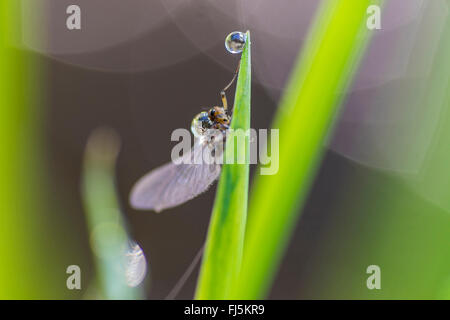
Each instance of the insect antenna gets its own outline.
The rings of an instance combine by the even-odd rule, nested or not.
[[[225,93],[234,82],[238,74],[239,69],[240,65],[240,60],[235,71],[232,79],[229,84],[225,86],[222,90],[220,94],[221,97],[224,110],[228,110],[228,105],[226,95]]]

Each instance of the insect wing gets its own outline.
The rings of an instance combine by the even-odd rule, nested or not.
[[[209,164],[202,161],[202,154],[209,145],[197,143],[192,150],[177,161],[178,164],[171,162],[164,165],[151,171],[138,180],[131,191],[130,200],[132,207],[139,209],[155,210],[156,212],[179,205],[189,200],[206,191],[208,188],[219,176],[221,168],[220,164],[215,163]]]

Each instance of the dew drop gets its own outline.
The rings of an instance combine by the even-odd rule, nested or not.
[[[203,136],[207,128],[208,123],[210,122],[208,114],[209,113],[205,111],[196,115],[193,119],[191,125],[191,131],[194,135],[197,138]]]
[[[233,54],[236,54],[241,53],[245,45],[246,41],[246,34],[242,32],[238,31],[236,31],[231,33],[226,37],[225,42],[225,46],[227,50],[228,51]]]

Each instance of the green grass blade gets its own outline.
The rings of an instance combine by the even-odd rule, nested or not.
[[[242,257],[244,236],[246,222],[249,174],[249,160],[243,164],[237,163],[238,158],[243,159],[239,156],[245,156],[245,160],[249,159],[249,136],[240,137],[238,132],[232,132],[228,137],[225,149],[225,159],[235,159],[234,163],[223,165],[221,177],[219,182],[208,234],[196,295],[196,299],[227,299],[231,283],[236,277],[240,269]],[[250,33],[247,31],[247,42],[242,53],[239,73],[236,90],[231,129],[248,131],[250,127],[251,68]],[[239,143],[239,138],[243,138],[246,143]]]
[[[119,141],[114,132],[106,129],[97,129],[90,137],[86,147],[84,163],[82,191],[84,204],[86,212],[92,247],[95,258],[98,285],[101,298],[112,299],[142,299],[142,293],[140,287],[134,288],[127,285],[127,278],[129,274],[127,268],[127,253],[130,239],[127,233],[126,224],[122,216],[115,188],[114,173],[116,159],[119,149]]]
[[[61,262],[69,259],[64,250],[54,244],[61,244],[62,239],[56,234],[54,221],[48,221],[48,212],[54,208],[48,200],[50,193],[48,171],[45,162],[45,130],[41,115],[46,112],[40,101],[44,98],[38,93],[44,90],[40,80],[41,71],[36,59],[22,50],[16,49],[14,45],[21,41],[23,24],[19,2],[11,0],[0,1],[0,146],[1,150],[0,165],[1,184],[0,189],[0,299],[54,299],[58,297],[69,297],[69,290],[63,286],[65,279],[64,267]],[[42,14],[39,10],[35,14]]]
[[[365,46],[367,38],[366,33],[366,10],[372,1],[364,0],[356,1],[327,1],[323,2],[307,40],[305,49],[300,55],[273,126],[279,129],[279,171],[274,175],[257,176],[252,191],[249,206],[249,218],[242,267],[238,280],[233,287],[231,298],[248,299],[263,298],[268,290],[291,233],[300,214],[300,209],[309,190],[313,178],[320,161],[324,143],[340,103],[342,92],[346,89]]]

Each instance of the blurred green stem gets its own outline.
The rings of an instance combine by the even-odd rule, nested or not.
[[[300,214],[301,209],[321,159],[326,137],[331,127],[341,101],[342,93],[346,90],[365,47],[367,39],[366,10],[372,1],[365,0],[351,1],[331,1],[323,1],[311,31],[294,69],[285,95],[282,99],[273,127],[279,129],[279,172],[273,175],[257,175],[251,194],[249,209],[249,218],[242,267],[239,279],[232,288],[232,298],[243,299],[256,299],[265,297],[290,236]]]
[[[119,151],[119,139],[113,131],[103,128],[97,130],[90,136],[86,148],[84,163],[83,182],[82,187],[83,201],[85,206],[90,234],[91,245],[96,261],[97,273],[102,295],[108,299],[135,299],[142,298],[141,289],[129,287],[126,282],[127,250],[129,250],[129,239],[125,222],[122,216],[115,188],[115,164],[117,155]]]
[[[69,259],[70,250],[66,249],[70,241],[62,237],[59,229],[55,226],[60,222],[49,218],[53,214],[61,214],[57,209],[57,201],[49,202],[53,197],[49,183],[50,179],[45,157],[46,146],[44,142],[45,138],[42,120],[46,111],[43,101],[43,83],[40,79],[42,72],[36,57],[14,46],[21,43],[21,31],[25,25],[21,19],[21,1],[3,0],[0,4],[0,145],[1,149],[0,166],[1,181],[0,189],[0,299],[42,299],[59,298],[76,294],[65,287],[66,267],[64,263],[77,256],[75,252]]]

